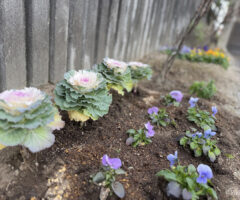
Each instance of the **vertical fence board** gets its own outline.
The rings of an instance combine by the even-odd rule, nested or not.
[[[139,37],[141,34],[141,21],[143,13],[142,12],[143,8],[143,4],[142,0],[138,0],[136,1],[137,5],[135,16],[135,20],[133,22],[133,29],[131,33],[131,41],[132,45],[131,52],[131,59],[133,59],[137,57],[138,48],[139,44]]]
[[[96,40],[96,45],[97,45],[95,49],[95,61],[93,62],[98,63],[102,61],[102,60],[106,55],[106,46],[108,34],[108,29],[110,9],[111,4],[110,6],[111,1],[107,0],[99,0],[98,17],[98,22],[96,30],[96,35],[97,33]]]
[[[53,83],[55,83],[58,81],[63,79],[63,76],[66,71],[67,61],[67,52],[68,32],[68,28],[69,6],[69,0],[53,0],[55,1],[51,1],[51,7],[50,36],[50,45],[49,49],[50,53],[49,52],[50,57],[49,64],[49,81]]]
[[[162,40],[164,25],[165,24],[164,21],[165,17],[163,16],[165,16],[165,12],[167,5],[167,0],[162,0],[162,4],[160,4],[160,11],[161,15],[158,17],[160,18],[158,26],[157,39],[155,47],[155,49],[158,49],[161,45],[165,45],[162,42],[163,38]]]
[[[129,29],[127,47],[126,51],[124,56],[126,60],[129,60],[134,58],[134,45],[136,42],[136,38],[135,36],[137,24],[137,20],[139,17],[140,12],[137,12],[139,7],[138,6],[140,5],[139,0],[133,0],[131,1],[133,9],[132,7],[132,9],[130,21],[129,25]]]
[[[67,70],[74,69],[80,69],[83,67],[82,64],[83,50],[84,52],[83,43],[83,32],[85,16],[85,12],[87,12],[86,7],[86,2],[88,1],[76,0],[71,0],[69,3],[69,17],[68,36],[68,40],[67,61]]]
[[[28,43],[27,48],[28,53],[27,54],[27,62],[28,84],[30,85],[37,86],[41,84],[45,84],[48,83],[49,49],[49,25],[50,19],[49,15],[50,11],[50,2],[47,0],[31,0],[29,1],[25,1],[27,7],[28,13],[27,18],[29,17],[32,19],[27,19],[27,33],[28,38],[26,42]]]
[[[26,84],[26,70],[25,49],[25,34],[24,11],[24,5],[22,0],[17,1],[13,0],[1,0],[0,3],[0,91],[5,89],[16,88],[23,88]]]
[[[98,1],[88,1],[87,12],[86,14],[85,12],[85,19],[84,24],[85,28],[84,29],[83,50],[84,52],[83,57],[82,64],[84,67],[85,68],[90,68],[94,63],[96,59],[94,58],[95,54],[96,36],[97,19],[98,7]]]
[[[118,13],[120,8],[120,4],[121,0],[111,0],[110,5],[109,22],[107,34],[106,51],[106,56],[111,57],[113,57],[114,53],[115,44],[117,32],[118,17]]]
[[[126,0],[122,0],[120,5],[121,7],[119,15],[119,21],[118,25],[117,32],[116,44],[114,48],[114,57],[118,59],[123,60],[124,58],[124,51],[126,47],[127,43],[128,28],[128,24],[130,23],[128,19],[130,15],[130,11],[131,1]]]
[[[136,53],[137,57],[141,57],[143,50],[142,48],[143,38],[145,26],[145,22],[147,17],[148,7],[148,3],[149,1],[142,0],[141,3],[142,7],[141,8],[141,20],[139,26],[139,30],[138,41],[139,39],[136,49]]]

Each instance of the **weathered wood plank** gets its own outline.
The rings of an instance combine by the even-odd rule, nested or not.
[[[144,31],[146,24],[145,24],[147,17],[148,9],[148,5],[149,1],[142,0],[141,2],[141,6],[142,5],[140,9],[141,11],[140,20],[141,18],[139,25],[139,29],[138,42],[136,46],[136,54],[135,52],[137,58],[141,57],[142,53],[145,50],[143,49],[142,48],[142,47]]]
[[[118,18],[119,12],[121,8],[120,4],[121,0],[111,0],[110,2],[110,6],[109,21],[107,34],[106,51],[106,56],[111,57],[115,56],[114,55],[114,51],[116,39],[118,23]]]
[[[114,48],[114,58],[116,58],[122,60],[124,59],[124,52],[127,44],[128,28],[129,21],[128,19],[130,15],[130,11],[131,1],[123,0],[121,2],[121,8],[119,14],[118,12],[119,17],[119,21],[118,25],[117,30],[116,44]]]
[[[84,52],[83,43],[83,37],[85,14],[87,11],[87,2],[89,1],[75,0],[71,0],[69,3],[69,17],[68,36],[68,40],[67,61],[67,70],[74,69],[79,69],[83,68],[82,64],[83,50]]]
[[[96,36],[97,21],[98,17],[97,15],[98,13],[98,1],[88,1],[87,12],[85,15],[84,32],[83,31],[84,36],[83,43],[83,52],[84,52],[83,56],[82,65],[83,67],[88,69],[92,67],[92,66],[95,62],[95,56]]]
[[[136,23],[138,15],[137,11],[139,6],[140,5],[138,0],[132,0],[131,3],[132,4],[131,6],[129,20],[130,21],[128,25],[128,29],[129,29],[128,33],[127,44],[124,57],[126,61],[127,59],[128,61],[133,58],[134,51],[133,50],[134,47],[133,46],[136,40],[136,38],[134,36],[136,32]]]
[[[95,58],[94,62],[97,63],[101,62],[104,57],[106,57],[106,53],[107,49],[106,49],[108,33],[108,28],[110,17],[109,19],[110,11],[111,1],[107,0],[99,0],[98,15],[98,21],[96,31],[96,39]]]
[[[48,71],[49,71],[49,26],[50,19],[49,15],[50,11],[50,2],[47,0],[27,0],[25,1],[27,16],[26,18],[27,22],[27,61],[28,85],[36,86],[48,83],[49,75]]]
[[[68,30],[69,8],[69,0],[52,0],[51,2],[50,15],[51,19],[50,24],[50,36],[49,59],[49,81],[53,83],[55,83],[63,79],[63,76],[67,69],[67,56],[68,34]]]
[[[25,49],[25,34],[24,11],[24,4],[22,0],[17,1],[13,0],[0,0],[0,91],[3,90],[13,88],[21,88],[26,86],[26,70]]]

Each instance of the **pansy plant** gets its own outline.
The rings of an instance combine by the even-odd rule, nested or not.
[[[197,104],[198,98],[195,98],[191,97],[189,101],[190,106],[187,111],[188,114],[187,119],[192,122],[193,122],[199,127],[205,130],[212,129],[212,130],[216,130],[215,123],[215,117],[216,111],[215,109],[212,116],[208,111],[199,109],[197,106]]]
[[[139,62],[130,62],[126,64],[130,67],[132,80],[133,80],[133,84],[136,85],[138,81],[143,80],[141,79],[145,79],[150,80],[152,76],[152,70],[150,66],[146,64]]]
[[[154,128],[149,122],[145,124],[145,129],[141,129],[137,130],[131,129],[128,130],[127,133],[129,136],[129,137],[126,142],[127,145],[132,145],[134,147],[138,147],[136,146],[143,145],[141,146],[148,144],[152,142],[151,137],[153,137],[155,133],[156,132],[152,129]]]
[[[104,58],[102,63],[94,66],[94,67],[98,72],[102,74],[102,76],[106,79],[107,83],[107,88],[110,89],[116,90],[119,94],[124,95],[124,89],[125,89],[129,92],[132,90],[133,86],[131,75],[131,71],[127,63],[120,61],[108,58],[107,56],[106,58]]]
[[[174,90],[172,91],[168,94],[165,96],[164,97],[164,105],[169,106],[169,105],[173,105],[177,107],[179,106],[181,101],[182,101],[183,96],[182,92],[177,90]]]
[[[186,166],[182,166],[178,163],[177,154],[176,151],[174,155],[171,154],[167,157],[170,162],[171,169],[162,170],[157,173],[157,176],[162,177],[168,182],[166,190],[167,195],[178,199],[191,200],[189,199],[196,200],[202,197],[210,197],[214,199],[218,199],[217,195],[215,191],[211,186],[213,185],[211,181],[213,174],[211,169],[209,166],[202,164],[198,165],[197,170],[193,164]]]
[[[114,193],[115,194],[120,198],[123,198],[125,195],[125,191],[123,186],[120,182],[116,181],[116,176],[118,175],[122,175],[126,173],[125,171],[121,169],[122,163],[120,159],[118,158],[111,158],[107,155],[105,154],[102,158],[102,170],[95,174],[96,175],[91,176],[94,183],[105,188],[105,189],[108,188],[110,192],[110,194]]]
[[[212,137],[216,135],[216,132],[211,131],[211,129],[207,129],[209,130],[204,131],[204,134],[200,132],[190,133],[190,131],[187,131],[185,135],[185,136],[180,139],[180,145],[185,146],[183,147],[189,146],[189,147],[194,153],[195,157],[199,157],[203,155],[207,156],[210,160],[212,162],[213,162],[217,159],[215,158],[221,154],[221,153],[220,149],[217,147],[216,142],[217,144],[216,140],[213,140]]]
[[[149,116],[152,121],[152,123],[157,125],[158,126],[162,126],[164,127],[170,124],[173,124],[171,125],[176,126],[176,124],[174,120],[171,120],[165,109],[159,109],[156,107],[151,107],[153,108],[149,108],[148,111]]]
[[[62,121],[58,111],[53,105],[51,101],[50,97],[43,92],[36,88],[30,87],[25,89],[17,90],[7,90],[1,93],[0,94],[0,142],[2,147],[7,146],[13,146],[20,145],[29,149],[32,153],[38,152],[53,145],[55,138],[52,131],[62,129],[65,123]]]
[[[68,113],[70,119],[73,120],[83,122],[87,121],[90,118],[96,120],[104,115],[108,113],[110,105],[112,101],[112,96],[110,96],[106,87],[106,82],[101,74],[93,71],[87,70],[80,70],[78,71],[72,70],[64,74],[64,80],[60,81],[56,86],[54,93],[55,93],[55,103],[59,106],[61,110],[66,110]]]

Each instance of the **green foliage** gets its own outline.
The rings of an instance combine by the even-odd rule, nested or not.
[[[216,93],[216,87],[213,80],[212,79],[209,83],[203,82],[199,82],[197,81],[192,84],[189,89],[190,93],[190,94],[194,94],[199,97],[209,99]]]
[[[205,130],[209,129],[214,130],[216,130],[215,123],[215,119],[214,117],[210,115],[210,113],[204,110],[202,110],[196,107],[192,107],[194,108],[188,108],[187,112],[188,114],[187,119],[192,122],[193,122],[199,127]]]
[[[181,189],[186,189],[190,192],[192,196],[192,200],[196,200],[200,198],[200,196],[209,196],[215,199],[218,199],[217,195],[214,189],[207,184],[201,184],[197,183],[196,179],[198,178],[198,174],[195,167],[191,164],[187,166],[189,167],[179,165],[175,167],[172,167],[170,171],[169,169],[159,171],[156,175],[162,177],[166,180],[170,182],[171,181],[178,182],[176,183],[180,184]],[[207,181],[211,184],[210,180]]]
[[[134,83],[136,83],[141,80],[144,79],[150,80],[152,76],[152,68],[151,70],[150,66],[146,67],[139,67],[135,66],[131,67],[130,65],[131,75],[132,79]]]
[[[179,107],[180,103],[178,102],[173,98],[172,98],[170,94],[166,94],[168,95],[164,96],[164,103],[162,103],[166,106],[173,105],[177,107]]]
[[[167,112],[166,113],[166,109],[159,109],[158,113],[156,114],[154,113],[150,115],[149,114],[151,121],[152,119],[152,123],[158,125],[156,126],[161,126],[165,127],[170,124],[173,124],[171,125],[176,126],[176,124],[174,120],[171,120]]]
[[[55,101],[58,106],[63,110],[70,111],[70,112],[75,111],[79,114],[79,116],[83,115],[89,117],[94,120],[96,120],[104,115],[108,113],[110,105],[112,101],[112,96],[108,92],[106,88],[106,82],[101,74],[97,73],[97,78],[99,83],[97,87],[91,88],[90,89],[79,86],[74,86],[70,84],[68,80],[77,72],[72,70],[64,74],[64,80],[63,80],[57,84],[54,92],[55,96]],[[79,117],[75,117],[74,120],[79,121],[84,121]]]
[[[122,90],[126,89],[129,93],[132,89],[133,85],[131,75],[131,71],[129,67],[123,72],[118,71],[115,69],[108,68],[108,67],[102,63],[98,65],[95,65],[95,69],[100,73],[101,73],[107,82],[107,85],[108,89],[112,89],[116,90],[119,94],[124,95],[124,91]]]
[[[151,139],[146,137],[145,130],[141,129],[137,130],[137,131],[133,129],[129,129],[127,132],[127,135],[128,133],[131,140],[132,138],[132,143],[131,143],[133,147],[136,147],[140,145],[142,146],[148,144],[152,142],[152,140]]]
[[[195,157],[199,157],[203,155],[202,154],[206,156],[210,159],[210,161],[214,162],[217,156],[219,156],[221,153],[220,149],[217,147],[216,142],[217,144],[216,140],[212,140],[211,138],[207,138],[202,134],[198,135],[195,133],[196,134],[191,134],[190,131],[187,131],[184,137],[182,137],[179,144],[185,147],[188,145],[190,148],[194,153]]]
[[[123,198],[125,195],[125,191],[121,183],[116,181],[116,176],[118,175],[122,175],[126,173],[124,170],[120,169],[111,169],[110,167],[106,167],[104,166],[102,171],[99,172],[93,176],[92,177],[92,181],[96,184],[102,185],[107,188],[108,188],[118,196],[119,198]]]

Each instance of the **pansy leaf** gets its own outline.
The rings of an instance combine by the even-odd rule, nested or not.
[[[219,156],[221,153],[220,149],[216,147],[214,150],[214,154],[217,156]]]
[[[119,182],[113,182],[111,185],[111,187],[113,191],[119,198],[123,198],[125,195],[125,191],[123,185]]]
[[[124,171],[125,170],[118,168],[120,169],[115,170],[115,173],[119,175],[127,173]]]
[[[98,172],[93,178],[93,182],[96,183],[100,183],[105,180],[105,177],[103,173],[102,172]]]
[[[196,169],[194,165],[190,164],[189,166],[188,164],[188,173],[191,174],[197,171],[196,170]]]
[[[211,162],[214,162],[216,160],[216,156],[215,156],[214,152],[210,151],[208,152],[208,156]]]

